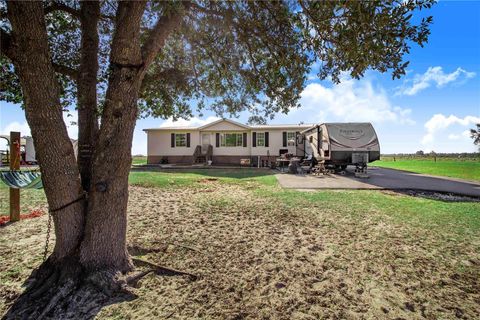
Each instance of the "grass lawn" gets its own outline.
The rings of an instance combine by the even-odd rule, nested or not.
[[[393,162],[393,158],[382,158],[382,160],[374,162],[370,165],[375,166],[405,170],[418,173],[464,179],[480,181],[480,159],[468,159],[464,160],[452,159],[447,159],[437,158],[436,162],[432,159],[428,158],[422,159],[410,159],[400,158]]]
[[[46,199],[43,189],[26,189],[20,191],[21,214],[27,214],[32,212],[32,210],[39,209],[47,212]],[[0,215],[9,215],[9,188],[7,187],[0,180]]]
[[[449,202],[413,197],[392,192],[376,191],[319,191],[309,192],[281,189],[271,171],[250,169],[194,169],[163,171],[132,171],[130,177],[128,248],[133,257],[199,275],[196,282],[186,277],[164,277],[150,274],[142,279],[134,290],[137,298],[131,301],[117,302],[102,308],[97,319],[130,319],[135,318],[218,319],[289,319],[426,318],[430,319],[479,318],[478,303],[480,296],[480,202]],[[23,289],[22,284],[34,267],[40,265],[46,227],[46,216],[23,221],[0,229],[0,315]]]
[[[147,157],[145,156],[134,156],[132,159],[132,165],[143,165],[147,164]]]
[[[206,179],[219,179],[223,183],[234,183],[241,184],[250,181],[262,182],[264,184],[271,184],[277,182],[270,170],[264,169],[252,169],[246,168],[244,169],[176,169],[156,171],[134,171],[130,173],[129,182],[132,185],[146,187],[198,187]]]

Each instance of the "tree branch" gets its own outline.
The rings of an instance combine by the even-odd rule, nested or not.
[[[80,10],[78,10],[64,4],[56,2],[54,2],[50,5],[44,8],[45,15],[51,13],[55,11],[62,11],[68,13],[72,16],[79,19],[81,18],[81,14]],[[115,20],[115,16],[107,15],[100,15],[101,20],[102,19],[108,19],[113,21]]]
[[[52,62],[52,65],[55,71],[56,72],[67,76],[71,78],[72,80],[77,81],[78,79],[79,73],[78,75],[78,70],[62,65]]]
[[[144,66],[144,70],[147,70],[149,66],[153,61],[155,57],[163,46],[166,40],[173,30],[180,24],[185,12],[189,10],[191,3],[190,1],[183,2],[184,10],[178,11],[174,13],[169,16],[163,16],[159,18],[155,26],[151,31],[146,42],[142,48],[142,57]]]
[[[176,68],[171,68],[160,71],[150,74],[151,73],[146,73],[142,82],[142,92],[146,87],[146,86],[150,85],[154,82],[162,80],[169,80],[173,81],[178,84],[182,83],[182,84],[186,82],[187,80],[187,75],[183,72],[180,70]]]
[[[223,17],[225,16],[224,13],[214,10],[203,7],[198,4],[194,2],[191,2],[191,6],[194,10],[202,13],[211,15],[215,15]]]
[[[44,13],[47,14],[48,14],[55,11],[62,11],[68,13],[74,17],[79,18],[80,18],[80,11],[73,8],[62,3],[54,2],[52,2],[52,4],[46,7],[45,6]]]
[[[2,29],[0,29],[1,33],[0,54],[5,56],[12,60],[14,59],[14,55],[11,35]],[[52,65],[55,71],[55,72],[71,77],[75,82],[78,78],[78,72],[76,69],[72,68],[52,62]]]
[[[13,51],[13,47],[11,37],[11,35],[2,29],[1,30],[0,28],[1,32],[0,54],[5,56],[13,60],[14,55]]]

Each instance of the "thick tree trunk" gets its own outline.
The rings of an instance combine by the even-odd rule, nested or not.
[[[12,25],[13,47],[8,49],[21,82],[25,100],[27,120],[31,128],[40,165],[46,194],[50,209],[63,208],[54,214],[56,241],[54,253],[31,277],[32,283],[7,313],[6,318],[91,318],[114,293],[121,292],[124,282],[118,278],[118,271],[125,273],[133,268],[126,247],[128,177],[131,164],[131,146],[137,114],[137,101],[144,74],[168,35],[181,20],[181,15],[165,18],[157,24],[143,51],[140,44],[140,23],[145,7],[145,1],[120,2],[117,11],[115,32],[112,42],[110,61],[111,72],[102,115],[102,123],[99,130],[96,115],[96,83],[98,43],[97,27],[99,10],[98,3],[82,3],[81,11],[82,29],[82,58],[78,77],[79,103],[79,133],[80,157],[77,164],[62,116],[58,84],[49,52],[42,2],[13,2],[8,2],[8,16]],[[88,199],[64,206],[82,195],[84,189],[89,190]],[[95,146],[91,148],[94,138]]]
[[[125,2],[118,4],[116,29],[112,42],[110,63],[111,71],[104,109],[102,116],[102,122],[94,154],[92,181],[88,206],[84,240],[81,245],[81,264],[90,269],[116,269],[124,272],[130,270],[132,266],[126,247],[127,215],[126,211],[128,199],[128,176],[131,164],[131,146],[137,114],[137,102],[141,81],[140,70],[142,66],[142,59],[140,47],[140,22],[145,6],[145,2]]]
[[[80,5],[81,38],[81,57],[78,75],[77,85],[78,99],[78,125],[79,129],[78,144],[78,158],[77,160],[84,190],[88,191],[90,187],[94,146],[98,132],[97,101],[97,81],[99,40],[98,31],[98,23],[100,15],[100,3],[97,1],[82,1]]]
[[[8,16],[12,26],[14,64],[22,85],[25,102],[26,117],[31,130],[39,163],[48,204],[51,209],[59,208],[76,199],[82,194],[82,189],[78,170],[71,141],[68,136],[62,115],[62,109],[60,104],[58,83],[51,61],[48,45],[42,2],[19,2],[8,2]],[[73,253],[77,248],[83,233],[84,221],[84,203],[77,202],[53,214],[56,236],[57,240],[51,260],[58,261]]]

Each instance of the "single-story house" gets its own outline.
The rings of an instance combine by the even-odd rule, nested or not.
[[[194,127],[162,127],[143,130],[147,133],[147,148],[148,164],[168,163],[173,164],[189,164],[211,160],[213,164],[226,164],[239,165],[247,159],[253,165],[260,165],[269,161],[274,161],[280,154],[287,153],[302,157],[311,153],[299,133],[312,126],[311,124],[285,125],[246,125],[227,119],[221,119],[202,126]]]

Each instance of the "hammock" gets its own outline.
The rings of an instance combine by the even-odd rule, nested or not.
[[[42,189],[43,187],[41,176],[40,172],[36,171],[0,171],[0,178],[8,187],[20,189],[24,189],[28,188],[33,189]]]

